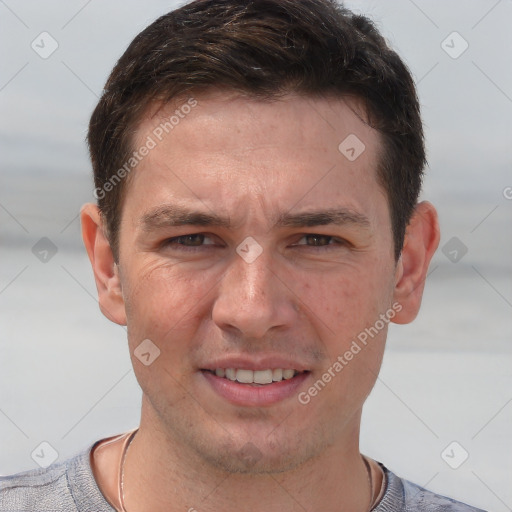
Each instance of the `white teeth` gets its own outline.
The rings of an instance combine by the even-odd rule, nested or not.
[[[297,372],[293,369],[270,369],[254,371],[245,369],[225,368],[227,369],[217,368],[214,372],[216,376],[246,384],[270,384],[273,382],[279,382],[283,380],[288,380],[294,377]]]
[[[288,369],[284,370],[283,371],[283,378],[287,380],[292,378],[294,375],[294,370]]]
[[[272,373],[272,380],[277,382],[282,380],[283,376],[283,370],[281,369],[274,369]]]
[[[273,374],[272,370],[268,370],[258,371],[254,371],[254,383],[261,384],[268,384],[273,382]]]
[[[254,381],[254,372],[251,370],[238,369],[236,372],[236,380],[241,383],[253,383]]]

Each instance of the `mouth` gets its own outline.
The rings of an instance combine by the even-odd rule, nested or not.
[[[309,371],[301,371],[293,369],[283,368],[272,368],[261,370],[257,370],[230,368],[216,368],[215,370],[207,369],[201,370],[204,372],[208,372],[220,378],[239,383],[260,386],[266,386],[286,380],[290,380],[302,373],[309,373]]]
[[[302,386],[306,385],[311,374],[310,370],[299,370],[291,368],[272,368],[253,370],[245,368],[216,368],[214,369],[203,369],[199,372],[204,378],[204,382],[213,393],[223,400],[227,400],[231,404],[240,407],[268,407],[296,396]]]

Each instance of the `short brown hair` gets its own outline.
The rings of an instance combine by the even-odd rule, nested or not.
[[[126,181],[122,180],[113,186],[112,179],[130,157],[137,124],[152,102],[166,103],[176,98],[218,86],[263,100],[271,100],[288,93],[297,93],[314,97],[328,94],[340,97],[351,95],[363,102],[368,123],[381,134],[383,144],[376,177],[387,194],[393,231],[395,258],[399,257],[403,245],[405,230],[417,202],[426,161],[419,105],[411,74],[400,58],[389,46],[369,19],[353,13],[333,0],[196,0],[161,17],[138,34],[114,67],[90,120],[88,142],[93,169],[98,201],[115,258],[118,258],[118,233]]]

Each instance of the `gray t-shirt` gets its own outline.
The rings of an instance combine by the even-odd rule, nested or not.
[[[94,444],[75,456],[59,463],[55,463],[46,469],[36,469],[0,478],[0,512],[110,512],[114,511],[101,492],[94,478],[90,463],[90,453]],[[381,464],[385,477],[385,492],[382,498],[372,512],[483,512],[483,511],[448,498],[434,494],[412,483],[398,477]]]

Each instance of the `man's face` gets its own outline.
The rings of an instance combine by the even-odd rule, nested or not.
[[[153,130],[174,112],[175,106],[143,120],[136,134],[134,149],[142,146],[149,135],[158,143],[133,171],[126,194],[120,229],[120,277],[126,312],[130,350],[135,372],[147,400],[143,413],[190,453],[229,471],[279,471],[293,467],[345,442],[356,443],[361,408],[374,383],[381,362],[387,328],[383,326],[342,368],[308,401],[304,394],[347,352],[358,335],[375,324],[391,308],[398,271],[394,258],[390,216],[386,196],[377,182],[376,171],[380,142],[377,134],[353,114],[359,105],[343,101],[290,96],[270,104],[233,96],[213,95],[197,97],[198,105],[158,142]],[[270,369],[279,381],[279,370],[298,370],[296,377],[269,384],[240,383],[214,374],[217,368],[257,370],[256,380],[268,381]],[[160,351],[160,356],[146,367],[133,353],[148,338]],[[235,378],[252,380],[251,372],[240,372]],[[363,146],[354,147],[355,135],[364,145],[364,151],[354,160]],[[350,135],[348,149],[339,145]]]

